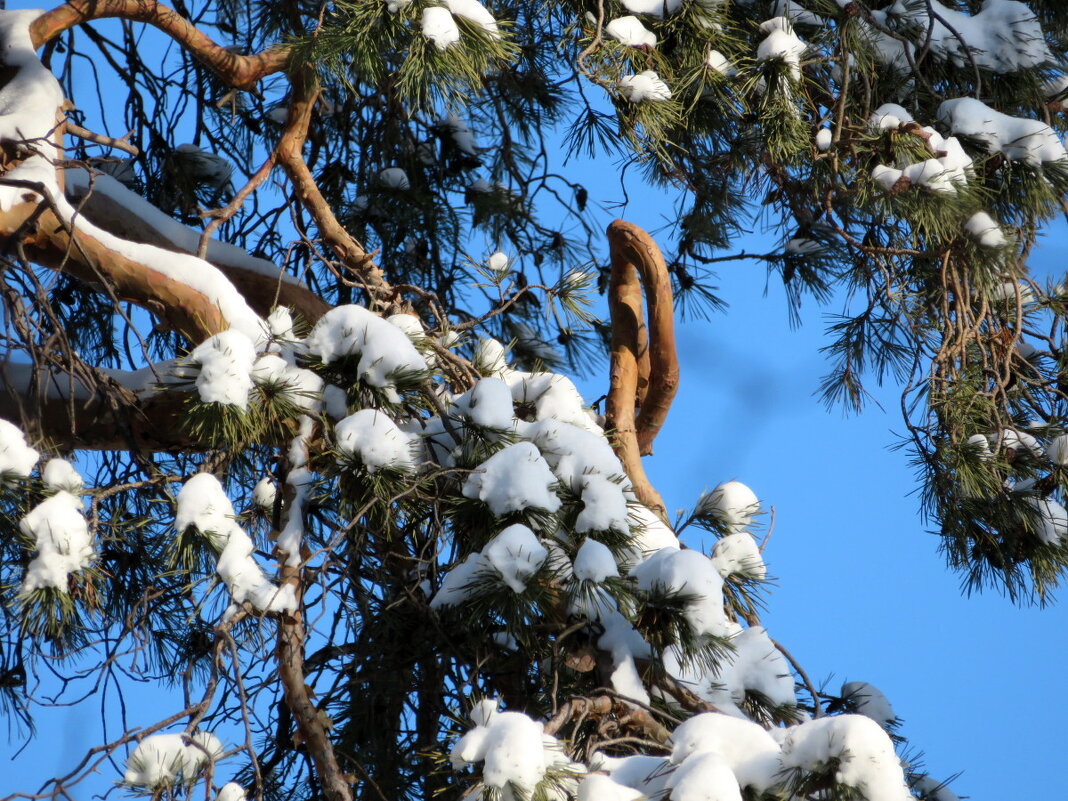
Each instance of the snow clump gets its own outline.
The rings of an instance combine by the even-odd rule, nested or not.
[[[224,752],[221,742],[211,732],[199,732],[192,735],[182,734],[158,734],[147,737],[140,742],[127,760],[124,780],[126,784],[154,790],[172,786],[181,781],[187,781],[195,777],[207,764],[220,758]]]
[[[82,478],[66,460],[51,460],[45,470],[45,484],[56,492],[33,508],[20,522],[19,527],[24,535],[33,538],[36,555],[29,565],[20,588],[20,594],[24,595],[38,589],[51,588],[64,594],[68,592],[70,574],[88,567],[95,555],[87,522],[83,513],[83,502],[74,492],[81,492]]]
[[[670,88],[658,75],[655,71],[647,70],[637,74],[626,75],[618,83],[619,92],[629,101],[636,104],[646,101],[662,101],[670,99],[672,95]]]
[[[800,80],[801,74],[800,62],[807,46],[796,34],[789,19],[780,16],[767,20],[760,25],[760,30],[768,34],[766,38],[758,45],[756,57],[758,61],[780,60],[787,65],[791,76],[795,81]]]
[[[501,515],[529,508],[535,508],[553,512],[558,510],[561,503],[552,488],[556,482],[556,478],[534,444],[527,442],[518,442],[501,450],[482,463],[465,481],[462,490],[465,497],[479,499],[487,504],[494,515]]]
[[[256,347],[246,335],[234,329],[230,329],[209,337],[191,352],[190,360],[199,367],[195,382],[202,403],[217,403],[235,406],[243,410],[248,408],[249,395],[253,387],[252,371],[256,358]]]
[[[401,430],[384,412],[373,409],[362,409],[338,422],[334,430],[335,440],[339,451],[347,457],[356,459],[371,473],[384,468],[408,472],[415,468],[412,436]]]
[[[0,418],[0,477],[11,477],[28,478],[40,457],[39,452],[29,446],[22,431],[18,427],[6,420]]]
[[[715,521],[727,531],[733,533],[742,531],[749,527],[754,517],[760,510],[759,500],[753,491],[740,481],[723,482],[701,498],[697,505],[697,514],[709,517]]]
[[[636,17],[629,15],[611,20],[605,27],[605,33],[625,46],[654,48],[657,43],[657,35],[645,28]]]

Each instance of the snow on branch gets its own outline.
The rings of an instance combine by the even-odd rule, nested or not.
[[[87,170],[68,168],[64,173],[66,195],[88,219],[101,228],[121,238],[191,255],[197,251],[200,234],[170,217],[107,174],[90,175]],[[258,314],[266,316],[275,305],[286,306],[313,324],[329,309],[329,305],[299,280],[281,270],[272,262],[252,256],[242,249],[229,243],[212,239],[208,244],[206,260],[223,272]]]

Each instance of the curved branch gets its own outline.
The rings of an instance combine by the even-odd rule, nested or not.
[[[635,421],[635,404],[638,397],[641,372],[641,357],[644,323],[643,319],[641,289],[636,268],[619,247],[620,235],[612,233],[620,220],[609,225],[609,241],[611,252],[611,276],[608,296],[612,330],[610,357],[610,386],[606,401],[606,421],[612,445],[634,487],[638,499],[666,520],[666,509],[662,500],[647,478],[641,460]]]
[[[637,399],[639,408],[636,424],[639,453],[644,456],[652,453],[652,445],[667,416],[679,385],[679,369],[676,352],[672,291],[668,269],[661,252],[650,235],[636,225],[618,219],[607,227],[614,275],[617,261],[621,264],[621,270],[635,270],[640,275],[646,298],[648,321],[648,391],[643,395],[640,384]]]
[[[227,84],[238,89],[249,90],[265,76],[282,71],[287,65],[289,49],[279,46],[260,53],[246,56],[237,54],[218,45],[186,19],[170,8],[154,0],[69,0],[65,4],[42,14],[29,26],[34,48],[38,48],[70,28],[92,20],[115,17],[150,24],[165,33],[218,75]]]

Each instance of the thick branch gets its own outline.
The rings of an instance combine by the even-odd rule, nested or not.
[[[633,244],[634,236],[630,229],[641,230],[622,221],[615,221],[608,228],[612,267],[609,292],[609,306],[612,325],[610,364],[610,386],[606,403],[606,417],[613,447],[634,487],[638,499],[666,519],[666,510],[662,500],[647,478],[642,464],[636,425],[635,406],[640,393],[641,361],[644,344],[641,288]],[[654,372],[646,398],[646,404],[653,394],[656,377]]]
[[[288,50],[283,47],[276,47],[262,53],[246,56],[237,54],[216,44],[190,22],[168,7],[153,0],[69,0],[65,4],[46,12],[31,24],[30,31],[34,47],[39,47],[74,26],[96,19],[116,17],[149,24],[164,32],[217,74],[226,83],[238,89],[249,90],[265,76],[282,71],[288,60]]]
[[[639,409],[635,425],[640,455],[651,455],[653,442],[665,420],[679,385],[679,370],[676,352],[672,290],[668,269],[661,252],[649,234],[637,226],[622,220],[616,220],[608,226],[608,236],[614,275],[617,261],[621,263],[621,270],[636,269],[641,278],[646,298],[648,322],[648,391],[643,395],[640,384],[637,398]],[[639,337],[638,348],[643,343]]]
[[[0,214],[0,235],[9,249],[12,235],[20,231],[26,253],[32,261],[74,276],[92,285],[107,284],[119,300],[129,301],[152,311],[169,327],[180,332],[191,341],[197,342],[229,328],[230,324],[213,298],[154,268],[150,263],[139,261],[107,245],[97,237],[78,228],[73,229],[61,220],[50,206],[38,214],[38,202],[23,202]]]
[[[199,241],[199,233],[179,223],[107,175],[94,175],[91,192],[88,174],[83,170],[67,169],[66,193],[90,222],[121,238],[191,255],[196,251]],[[286,306],[310,323],[315,322],[331,307],[302,282],[286,273],[269,261],[251,256],[235,246],[212,239],[207,248],[207,261],[216,267],[226,276],[257,314],[265,317],[274,305]]]
[[[194,442],[182,428],[189,393],[172,388],[165,391],[150,391],[156,376],[148,369],[134,372],[116,371],[97,371],[100,382],[91,387],[74,375],[35,368],[32,364],[0,363],[0,418],[20,423],[24,430],[31,431],[65,449],[124,450],[135,446],[146,452],[203,450],[208,446]]]

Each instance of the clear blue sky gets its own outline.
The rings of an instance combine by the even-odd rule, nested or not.
[[[953,789],[980,801],[1049,797],[1060,784],[1061,730],[1068,703],[1058,689],[1067,652],[1063,633],[1068,627],[1068,605],[1041,610],[1015,608],[997,594],[962,598],[956,577],[944,570],[935,536],[926,533],[917,513],[916,484],[904,453],[887,450],[901,429],[894,387],[877,394],[887,413],[873,405],[859,418],[826,411],[812,394],[826,368],[818,351],[823,339],[822,309],[806,303],[803,327],[791,330],[781,289],[758,262],[721,265],[719,285],[731,308],[708,323],[684,323],[679,332],[683,387],[647,468],[670,508],[690,506],[702,491],[731,478],[745,482],[777,512],[774,533],[764,557],[780,585],[771,592],[765,622],[771,635],[788,647],[815,681],[835,691],[844,680],[867,680],[884,691],[905,723],[902,730],[925,755],[928,770],[938,779],[963,770]],[[0,795],[71,766],[94,743],[99,698],[83,706],[42,716],[39,742],[11,769],[10,757],[17,745],[0,741]],[[673,215],[657,193],[631,191],[626,218],[653,230]],[[611,202],[620,198],[613,170],[574,163],[567,168],[574,179],[587,181],[592,201]],[[1040,270],[1052,270],[1066,238],[1062,227],[1034,260]],[[598,397],[606,386],[604,378],[583,384],[587,397]],[[94,787],[105,791],[116,776],[105,776]],[[73,797],[88,799],[87,786]]]

